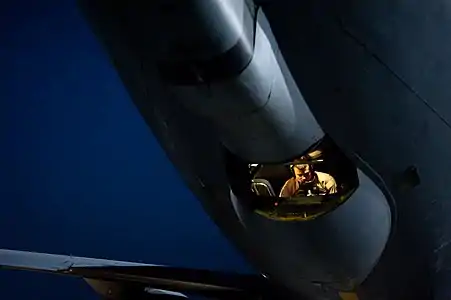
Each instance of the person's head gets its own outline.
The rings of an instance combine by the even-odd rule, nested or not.
[[[292,168],[294,175],[296,179],[302,182],[308,182],[314,179],[314,173],[312,168],[311,165],[307,164],[294,164]]]

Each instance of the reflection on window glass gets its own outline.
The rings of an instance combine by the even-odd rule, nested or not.
[[[255,197],[256,207],[256,212],[271,219],[280,220],[298,220],[302,221],[310,220],[333,210],[350,197],[358,185],[357,171],[354,165],[333,142],[330,138],[326,137],[316,146],[307,152],[288,162],[276,164],[248,164],[248,171],[251,179],[250,189]]]

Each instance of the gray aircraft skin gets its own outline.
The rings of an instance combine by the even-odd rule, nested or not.
[[[165,0],[142,2],[93,0],[80,2],[81,9],[109,55],[136,106],[185,182],[201,202],[206,212],[255,269],[271,281],[295,294],[297,299],[448,299],[451,293],[446,284],[451,263],[447,255],[451,237],[447,219],[451,162],[451,152],[447,151],[451,114],[446,105],[451,93],[445,82],[451,75],[450,43],[444,42],[451,33],[450,5],[443,0],[422,3],[392,0],[365,1],[294,1],[282,0],[257,3],[243,0]],[[285,218],[268,214],[254,202],[260,199],[247,193],[242,188],[257,183],[259,178],[249,178],[249,165],[257,165],[261,169],[286,164],[322,146],[329,146],[343,161],[328,161],[339,171],[347,167],[350,180],[346,192],[331,200],[336,204],[312,219]],[[270,193],[277,206],[279,190],[259,180]]]

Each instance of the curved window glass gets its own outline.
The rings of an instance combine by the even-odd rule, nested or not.
[[[333,210],[348,199],[358,186],[358,179],[356,167],[330,138],[326,136],[318,143],[306,152],[289,161],[281,163],[252,163],[241,161],[237,158],[229,161],[228,173],[232,184],[232,188],[239,199],[252,206],[257,213],[271,219],[285,221],[303,221],[310,220],[327,213]]]

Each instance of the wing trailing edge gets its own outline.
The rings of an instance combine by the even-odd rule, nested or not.
[[[197,295],[207,297],[213,297],[217,299],[260,299],[274,294],[274,290],[269,281],[265,277],[258,275],[250,275],[197,269],[181,268],[158,265],[72,256],[3,249],[0,249],[0,269],[6,269],[44,272],[83,278],[95,291],[107,299],[123,299],[132,297],[134,299],[155,299],[175,299],[186,298],[190,295]]]

